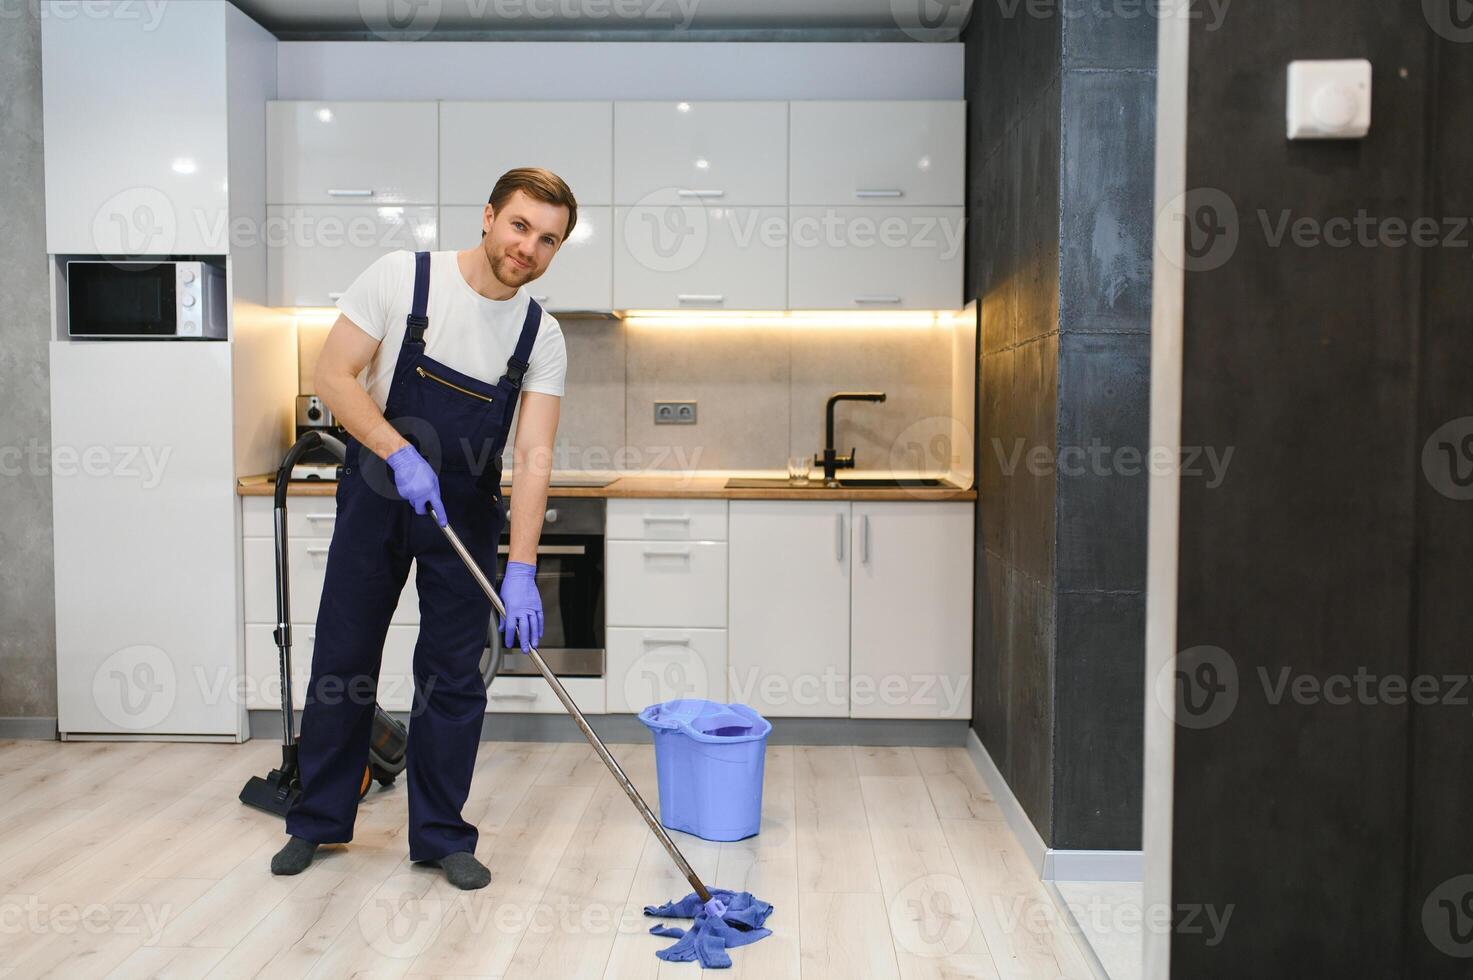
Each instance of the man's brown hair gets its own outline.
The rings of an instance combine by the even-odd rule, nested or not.
[[[544,168],[532,167],[513,168],[503,174],[494,186],[488,202],[498,214],[516,191],[522,191],[532,198],[550,204],[564,206],[568,209],[569,215],[562,241],[566,241],[575,227],[577,216],[577,202],[569,186],[556,174]]]

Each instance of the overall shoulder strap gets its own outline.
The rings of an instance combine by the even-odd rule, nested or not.
[[[424,332],[428,325],[427,310],[428,294],[430,282],[430,266],[431,254],[427,251],[415,252],[415,276],[411,311],[407,317],[406,336],[406,343],[422,343]]]
[[[525,371],[529,365],[531,353],[538,333],[542,316],[542,309],[538,303],[529,297],[527,313],[513,354],[509,359],[504,380],[509,381],[513,388],[519,388]]]

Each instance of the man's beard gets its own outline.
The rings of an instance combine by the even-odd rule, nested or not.
[[[496,271],[499,279],[505,284],[511,286],[518,286],[524,284],[531,279],[536,267],[530,265],[525,268],[518,266],[517,261],[509,254],[503,253],[498,260]]]

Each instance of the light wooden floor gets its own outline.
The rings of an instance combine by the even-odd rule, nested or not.
[[[293,878],[272,878],[268,858],[285,840],[282,821],[239,804],[236,796],[247,775],[266,772],[279,757],[277,745],[259,739],[243,745],[0,742],[0,977],[296,976],[695,977],[695,964],[667,964],[653,954],[671,941],[648,935],[642,908],[690,891],[589,747],[581,743],[484,743],[465,815],[481,829],[479,855],[493,871],[492,886],[469,894],[448,887],[439,871],[407,863],[405,787],[374,791],[360,808],[354,843],[322,850],[308,872]],[[761,834],[722,846],[677,833],[677,842],[707,883],[752,892],[774,904],[771,938],[733,951],[731,977],[1088,978],[1088,969],[962,749],[769,747]],[[656,796],[651,748],[621,744],[612,750],[653,804]]]

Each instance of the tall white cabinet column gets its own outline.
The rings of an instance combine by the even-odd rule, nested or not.
[[[239,472],[259,472],[284,449],[290,403],[294,340],[289,328],[258,304],[264,299],[264,105],[275,93],[276,39],[225,0],[184,3],[55,5],[42,16],[47,235],[55,297],[50,361],[58,704],[61,737],[242,740],[247,733],[242,667],[239,510],[234,487]],[[226,268],[231,300],[226,340],[69,340],[64,308],[66,256],[198,256]]]

